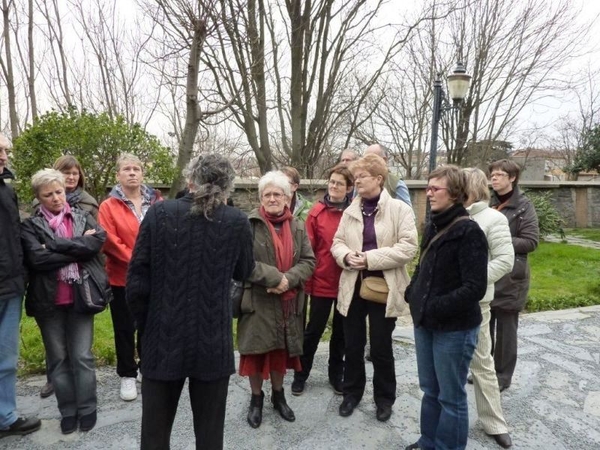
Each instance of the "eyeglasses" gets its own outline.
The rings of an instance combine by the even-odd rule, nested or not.
[[[494,172],[490,174],[490,178],[495,178],[508,177],[509,175],[508,173],[502,172]]]
[[[428,193],[430,192],[434,194],[441,190],[446,190],[449,188],[436,186],[434,185],[430,185],[425,188],[425,192]]]
[[[346,183],[344,182],[332,180],[329,180],[328,183],[329,185],[337,187],[345,187],[346,185]]]
[[[272,198],[276,200],[279,200],[284,197],[284,194],[276,192],[272,193],[266,193],[262,195],[263,200],[264,199],[267,199]]]

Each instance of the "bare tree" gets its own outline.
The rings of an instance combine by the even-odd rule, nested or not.
[[[367,98],[392,57],[399,51],[413,27],[402,29],[394,28],[388,23],[382,25],[375,20],[385,1],[368,2],[364,0],[324,0],[310,1],[290,0],[283,3],[271,0],[221,1],[222,28],[208,46],[205,58],[206,65],[213,71],[215,88],[223,100],[234,99],[230,109],[234,119],[246,135],[249,145],[254,152],[262,172],[269,171],[275,161],[293,165],[305,175],[310,176],[334,135],[344,126],[353,130],[364,117],[356,114],[367,102]],[[386,46],[381,47],[382,35],[387,35]],[[360,79],[360,83],[349,88],[347,84]],[[350,141],[351,131],[343,140]]]
[[[466,154],[468,142],[503,140],[523,109],[529,104],[547,96],[550,91],[565,89],[566,84],[561,71],[566,61],[576,57],[589,27],[575,25],[578,12],[568,0],[551,3],[541,0],[528,0],[517,3],[506,0],[461,0],[464,6],[456,12],[448,23],[448,30],[456,47],[456,57],[466,64],[473,76],[468,96],[454,122],[455,129],[446,127],[444,136],[448,162],[461,164]]]
[[[179,147],[177,157],[177,163],[178,177],[173,181],[170,194],[173,195],[183,187],[183,169],[192,158],[199,126],[206,117],[222,112],[225,107],[215,110],[202,109],[199,98],[200,87],[199,82],[199,77],[201,58],[207,36],[218,28],[219,24],[217,9],[218,0],[197,0],[193,2],[182,0],[154,0],[153,6],[145,4],[146,12],[153,20],[161,31],[153,36],[153,40],[163,39],[163,55],[154,55],[154,60],[164,60],[170,57],[183,57],[187,53],[187,62],[185,74],[177,73],[167,77],[163,71],[160,75],[164,82],[170,84],[172,88],[180,85],[179,80],[185,76],[185,119],[182,126],[176,106],[172,120],[175,130],[182,130],[178,137]],[[177,104],[176,89],[170,89],[174,104]]]
[[[15,79],[13,71],[13,62],[11,44],[10,17],[11,4],[6,0],[2,0],[3,30],[2,36],[3,40],[5,59],[0,53],[0,64],[6,84],[8,93],[9,112],[11,135],[14,140],[19,135],[19,121],[17,111],[17,104],[15,83]]]

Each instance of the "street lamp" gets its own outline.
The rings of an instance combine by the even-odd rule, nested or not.
[[[452,74],[447,76],[448,91],[449,95],[452,100],[452,104],[449,103],[444,93],[442,85],[441,75],[439,72],[434,83],[434,102],[431,141],[429,160],[429,173],[436,169],[437,147],[439,123],[443,112],[458,108],[458,106],[464,99],[468,92],[470,84],[471,76],[466,73],[466,70],[462,62],[458,62]]]

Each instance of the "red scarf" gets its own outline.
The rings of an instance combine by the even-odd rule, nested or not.
[[[291,231],[291,222],[293,216],[289,208],[286,206],[282,215],[276,216],[267,213],[262,205],[259,212],[262,218],[263,217],[268,227],[274,245],[277,269],[282,273],[286,273],[293,265],[294,247],[294,243]],[[297,289],[291,289],[281,294],[282,308],[286,320],[292,312],[296,313],[296,301]],[[273,224],[277,224],[282,223],[280,233],[277,233]]]

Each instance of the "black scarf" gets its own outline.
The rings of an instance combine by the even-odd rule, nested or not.
[[[440,231],[450,224],[455,218],[462,216],[467,216],[469,215],[462,203],[458,203],[445,210],[440,212],[431,212],[430,221],[427,226],[421,244],[421,250],[427,247],[427,245],[432,238]]]

